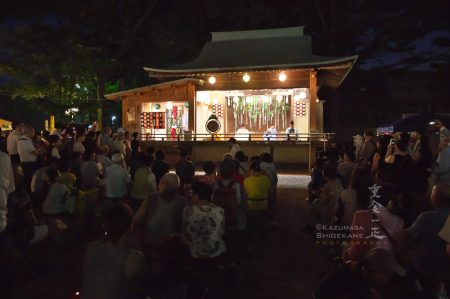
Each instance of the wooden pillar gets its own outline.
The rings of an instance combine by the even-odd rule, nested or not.
[[[317,105],[316,101],[317,97],[317,71],[315,70],[310,70],[309,75],[309,81],[310,97],[309,122],[310,120],[309,127],[309,131],[312,132],[317,131],[319,126],[318,127],[317,120]]]
[[[187,129],[193,131],[194,134],[196,129],[195,126],[196,119],[195,116],[196,111],[195,94],[195,85],[189,84],[187,86],[187,94],[189,106],[188,115],[188,126],[190,127]]]

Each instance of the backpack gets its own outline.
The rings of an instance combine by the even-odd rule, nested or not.
[[[237,202],[236,190],[233,187],[233,185],[238,182],[232,181],[227,185],[225,186],[222,181],[216,181],[219,187],[215,190],[212,202],[219,206],[223,208],[225,213],[225,222],[226,226],[236,225],[238,221],[239,209],[239,205]]]

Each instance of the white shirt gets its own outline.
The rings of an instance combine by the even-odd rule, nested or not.
[[[231,148],[230,153],[233,157],[234,159],[235,154],[239,151],[241,150],[239,145],[237,144],[233,144]]]
[[[43,209],[44,213],[49,214],[56,214],[65,212],[66,208],[65,201],[69,191],[66,185],[59,183],[55,183],[50,186],[46,199],[43,204]]]
[[[249,138],[250,131],[245,128],[240,128],[236,131],[235,138],[237,140],[248,140]]]
[[[36,151],[37,151],[31,139],[25,136],[22,136],[18,141],[18,153],[20,157],[21,162],[36,162],[37,160],[37,155],[36,155],[31,152]]]
[[[15,190],[14,180],[14,176],[13,172],[10,157],[6,154],[0,151],[0,233],[6,228],[7,222],[7,203],[8,195]]]
[[[8,135],[7,140],[7,150],[10,156],[11,155],[17,155],[18,153],[18,141],[21,136],[22,136],[21,133],[18,132],[14,130]]]
[[[130,176],[126,170],[122,167],[116,164],[112,164],[112,165],[105,169],[106,193],[106,197],[113,198],[123,198],[127,193],[127,184],[131,181]]]
[[[74,142],[73,147],[73,152],[78,152],[82,154],[84,154],[85,150],[85,148],[81,142]]]
[[[52,157],[57,159],[61,159],[61,157],[57,148],[55,147],[54,146],[51,152],[51,155]]]

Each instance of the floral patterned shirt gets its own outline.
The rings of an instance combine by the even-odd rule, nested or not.
[[[222,238],[225,230],[225,217],[223,209],[211,203],[205,203],[186,207],[183,212],[183,229],[184,235],[190,247],[192,256],[195,258],[211,258],[219,256],[225,253],[226,247]]]

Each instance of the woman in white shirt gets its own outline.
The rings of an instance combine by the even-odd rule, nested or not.
[[[43,209],[44,213],[52,215],[59,214],[66,212],[66,202],[69,192],[68,188],[63,184],[59,183],[60,173],[56,168],[49,168],[46,173],[49,180],[51,184],[45,200],[43,204]]]

